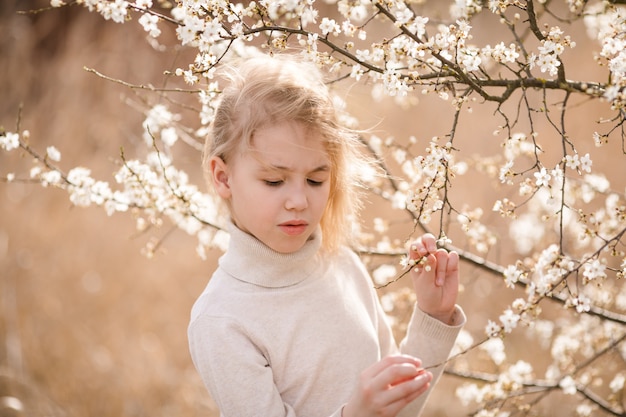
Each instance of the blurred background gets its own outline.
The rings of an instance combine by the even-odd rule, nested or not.
[[[133,216],[108,216],[99,208],[73,208],[65,192],[22,183],[0,184],[0,397],[15,396],[21,400],[28,416],[171,416],[214,415],[214,408],[190,360],[187,346],[186,325],[193,300],[202,291],[215,264],[215,258],[202,262],[195,252],[195,240],[180,233],[172,233],[165,248],[151,260],[140,254],[148,238],[135,232]],[[17,11],[46,8],[48,1],[0,1],[0,124],[8,131],[15,131],[21,105],[21,128],[30,130],[32,146],[42,152],[52,143],[62,152],[61,168],[68,170],[79,164],[92,168],[94,177],[111,182],[122,145],[129,158],[136,157],[134,149],[141,140],[143,114],[134,104],[141,100],[129,89],[97,77],[82,67],[90,67],[116,78],[139,83],[163,83],[163,69],[178,64],[176,53],[165,55],[149,47],[139,24],[115,24],[78,6],[20,15]],[[1,172],[29,173],[30,156],[6,158],[3,153],[0,157]],[[200,184],[198,153],[184,168]],[[0,416],[10,415],[8,410],[0,406]]]
[[[94,417],[145,416],[218,416],[217,412],[191,362],[188,352],[186,330],[190,309],[214,269],[218,252],[203,261],[195,254],[196,241],[180,232],[151,231],[168,237],[152,260],[140,255],[150,235],[135,232],[134,219],[129,215],[107,216],[100,208],[73,208],[65,192],[25,183],[0,183],[0,415]],[[83,68],[93,68],[114,79],[139,84],[168,85],[163,70],[183,67],[194,58],[186,51],[168,47],[162,51],[149,45],[142,29],[135,21],[121,26],[76,6],[25,14],[17,11],[44,9],[49,2],[40,0],[1,0],[0,7],[0,125],[8,131],[30,130],[32,146],[43,153],[48,145],[55,145],[62,153],[61,167],[67,170],[81,163],[92,169],[94,178],[111,181],[122,146],[130,158],[141,146],[143,93],[101,78]],[[420,118],[383,103],[372,106],[366,96],[354,90],[349,108],[363,117],[366,125],[396,126],[399,138],[417,132],[422,140],[446,131],[450,118],[440,118],[449,105],[438,100],[418,107]],[[467,329],[479,338],[490,313],[500,311],[516,295],[510,291],[503,295],[503,284],[468,267],[464,272],[464,289],[460,301],[470,316]],[[445,375],[427,406],[425,416],[466,415],[472,411],[461,406],[452,393],[459,380]],[[460,180],[459,198],[478,205],[491,195],[489,185],[478,188],[474,179]],[[27,177],[30,156],[8,158],[0,152],[0,175],[12,171]],[[185,169],[195,183],[202,184],[198,153],[192,150],[178,159],[179,167]],[[596,117],[585,108],[586,116],[574,121],[573,130],[590,138]],[[511,338],[520,354],[541,354],[537,343],[534,353],[521,334]],[[483,141],[470,151],[486,156],[498,150],[499,141]],[[472,136],[492,138],[492,124],[472,124]],[[588,67],[572,67],[572,77],[591,78]],[[478,44],[488,43],[489,27],[478,31]],[[386,214],[372,203],[366,216],[372,217]],[[589,45],[576,48],[585,61],[589,62]],[[175,44],[165,31],[159,42]],[[493,116],[493,107],[482,110],[486,118]]]

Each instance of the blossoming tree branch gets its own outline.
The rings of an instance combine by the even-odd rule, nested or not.
[[[362,238],[353,245],[368,261],[387,310],[401,324],[403,292],[399,283],[409,263],[402,256],[404,242],[418,229],[436,234],[442,246],[459,251],[463,262],[502,284],[511,301],[483,323],[484,333],[462,333],[456,354],[448,360],[446,372],[463,380],[455,394],[475,416],[507,416],[530,411],[555,394],[573,396],[576,415],[624,415],[626,368],[626,254],[625,137],[626,79],[626,12],[621,1],[566,1],[458,0],[436,14],[426,1],[374,0],[264,0],[242,3],[213,0],[178,0],[173,4],[148,0],[51,0],[51,7],[82,7],[118,24],[140,24],[153,44],[167,31],[174,32],[180,46],[195,51],[195,60],[169,74],[171,87],[161,89],[114,79],[96,69],[86,69],[100,77],[162,98],[180,95],[197,100],[196,120],[184,120],[171,99],[146,108],[144,124],[145,154],[133,159],[122,151],[113,182],[93,178],[88,167],[63,168],[60,151],[52,143],[39,149],[19,119],[14,129],[0,133],[0,149],[16,158],[28,154],[36,163],[20,172],[0,172],[4,182],[32,182],[64,190],[74,206],[101,206],[107,214],[126,213],[136,217],[138,229],[169,223],[197,239],[199,256],[224,247],[227,236],[217,217],[216,201],[176,165],[177,148],[186,146],[200,151],[220,95],[220,82],[215,71],[233,58],[286,52],[299,54],[326,70],[331,85],[355,85],[370,92],[372,103],[385,101],[419,116],[421,102],[428,98],[447,104],[447,113],[435,137],[383,137],[365,129],[361,140],[378,159],[385,176],[370,176],[369,192],[388,206],[387,217],[377,217],[360,229]],[[490,199],[474,207],[462,200],[463,178],[472,175],[488,185]],[[570,114],[585,105],[602,108],[602,116],[587,122],[598,129],[583,136],[573,129]],[[544,348],[545,356],[521,358],[512,353],[516,334]],[[472,117],[478,108],[488,108],[491,138],[473,136]],[[569,75],[581,60],[597,68],[590,79],[571,79]],[[577,55],[575,35],[589,37],[596,47],[592,55]],[[361,128],[339,94],[336,101],[344,123]],[[490,43],[477,43],[475,21],[488,28]],[[498,153],[485,154],[480,142],[499,143]],[[405,237],[392,236],[392,223],[404,222]],[[163,241],[148,241],[145,254],[152,256]],[[609,155],[616,165],[601,162]],[[558,305],[561,314],[547,314]]]

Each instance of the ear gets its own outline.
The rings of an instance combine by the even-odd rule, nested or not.
[[[219,196],[226,200],[231,197],[231,191],[229,181],[229,174],[228,165],[219,157],[215,156],[210,159],[209,164],[210,171],[212,175],[213,185],[215,189]]]

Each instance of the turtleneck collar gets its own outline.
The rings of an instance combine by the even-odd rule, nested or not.
[[[287,254],[276,252],[253,236],[241,230],[230,221],[228,227],[230,234],[229,248],[219,261],[220,266],[225,272],[239,280],[267,288],[280,288],[295,285],[307,279],[315,269],[318,263],[316,256],[320,249],[322,241],[321,231],[319,227],[301,249],[296,252]]]

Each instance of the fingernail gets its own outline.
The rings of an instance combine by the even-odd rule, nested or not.
[[[419,375],[414,379],[418,382],[423,383],[429,380],[430,379],[430,375],[427,373],[423,373]]]

